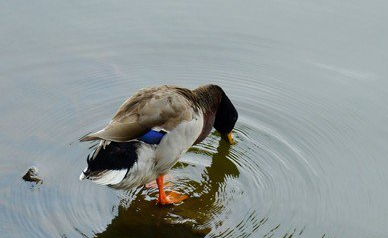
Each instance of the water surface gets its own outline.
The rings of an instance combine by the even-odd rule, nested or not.
[[[149,1],[145,2],[123,1],[37,1],[3,0],[0,9],[0,124],[0,229],[3,237],[306,237],[385,237],[388,232],[387,173],[388,136],[387,23],[388,4],[384,1],[374,0],[366,2],[349,0],[341,1],[248,1],[244,2],[206,1]],[[204,141],[190,150],[168,175],[172,189],[190,194],[190,199],[177,206],[161,208],[155,205],[156,188],[140,188],[130,191],[120,191],[77,180],[93,143],[78,143],[78,137],[103,127],[126,98],[142,87],[166,84],[173,84],[191,88],[207,83],[220,84],[237,107],[240,116],[234,132],[237,144],[231,146],[221,141],[217,133],[213,133]],[[21,177],[30,166],[37,166],[44,183],[36,184],[23,181]]]

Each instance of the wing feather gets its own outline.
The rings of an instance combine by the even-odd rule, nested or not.
[[[191,102],[178,91],[183,89],[170,86],[162,86],[160,87],[146,88],[139,91],[122,104],[108,125],[103,129],[97,132],[87,135],[80,139],[82,141],[96,140],[98,139],[121,142],[134,139],[144,134],[154,127],[158,127],[169,131],[173,129],[183,121],[191,119],[193,111]],[[192,93],[188,89],[186,93]]]

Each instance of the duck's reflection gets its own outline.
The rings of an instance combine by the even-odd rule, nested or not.
[[[102,233],[96,234],[96,237],[104,238],[109,237],[204,237],[211,229],[209,224],[215,212],[220,211],[224,205],[215,202],[216,195],[220,193],[225,183],[225,177],[239,177],[239,172],[236,166],[228,157],[230,150],[230,144],[223,140],[220,140],[216,153],[212,154],[212,164],[202,172],[207,175],[200,183],[189,184],[194,188],[193,194],[200,194],[199,197],[192,197],[177,206],[161,207],[156,206],[154,201],[147,201],[141,193],[130,203],[129,207],[119,206],[117,215]],[[201,150],[193,148],[190,152],[197,153],[202,153]]]

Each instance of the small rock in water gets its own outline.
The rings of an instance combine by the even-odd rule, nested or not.
[[[42,179],[38,177],[38,169],[36,167],[32,166],[32,168],[31,166],[23,177],[22,176],[23,180],[30,182],[41,183],[42,183]]]

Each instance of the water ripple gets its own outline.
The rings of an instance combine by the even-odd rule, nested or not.
[[[285,4],[278,1],[254,4],[223,3],[218,5],[191,3],[145,4],[79,3],[71,7],[67,2],[60,5],[34,2],[21,4],[5,1],[6,6],[0,10],[4,19],[2,27],[0,77],[2,81],[0,138],[2,153],[0,172],[0,227],[6,237],[107,237],[128,236],[128,231],[135,237],[381,237],[387,233],[385,216],[387,191],[383,186],[388,180],[384,170],[387,166],[387,95],[386,72],[381,47],[385,8],[375,4],[364,6],[346,2]],[[239,110],[239,120],[233,133],[237,144],[230,146],[214,132],[202,143],[193,147],[170,172],[168,189],[188,193],[191,198],[176,206],[161,208],[155,205],[157,192],[156,187],[139,188],[128,191],[118,191],[78,180],[79,174],[86,165],[85,158],[92,151],[93,144],[79,143],[78,138],[87,133],[102,128],[125,99],[142,87],[164,84],[173,84],[193,88],[206,83],[220,84]],[[20,178],[30,166],[38,167],[43,184],[26,183]],[[328,16],[337,21],[326,21]],[[358,32],[369,32],[362,36]]]

